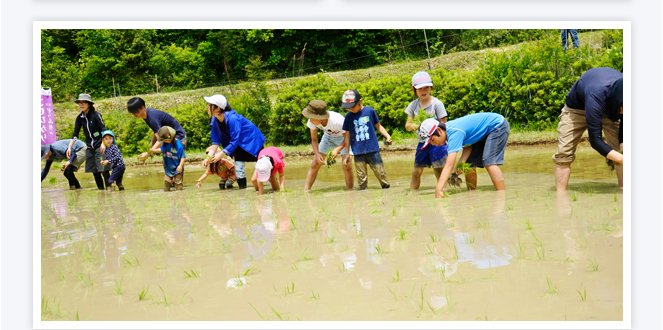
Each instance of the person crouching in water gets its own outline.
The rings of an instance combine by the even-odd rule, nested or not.
[[[164,142],[159,148],[152,147],[151,151],[154,153],[163,153],[164,168],[165,172],[164,183],[164,191],[170,191],[173,185],[176,190],[183,190],[183,167],[185,160],[185,153],[183,144],[176,137],[176,130],[168,126],[163,126],[157,131],[158,138],[158,142]]]
[[[204,179],[208,176],[212,174],[216,175],[220,177],[219,185],[219,189],[223,190],[226,189],[233,189],[233,184],[237,179],[235,172],[234,164],[228,160],[223,158],[218,161],[213,163],[209,163],[207,170],[196,182],[196,187],[201,189],[201,184]],[[212,147],[208,147],[206,151],[208,153],[211,151]],[[213,156],[208,154],[207,159],[209,160]],[[222,152],[219,148],[216,151],[217,154]]]
[[[125,171],[125,164],[121,153],[115,142],[115,137],[113,131],[107,130],[102,133],[102,142],[105,146],[106,160],[101,161],[101,164],[105,166],[112,163],[112,172],[108,181],[109,185],[107,188],[108,191],[114,191],[117,186],[121,192],[125,189],[122,184],[123,175]]]
[[[285,167],[283,160],[284,156],[281,150],[276,147],[270,147],[262,149],[259,154],[252,180],[255,189],[261,196],[263,193],[263,185],[265,181],[270,181],[273,191],[281,190],[285,188],[284,165]],[[276,172],[279,172],[279,182],[276,178]]]

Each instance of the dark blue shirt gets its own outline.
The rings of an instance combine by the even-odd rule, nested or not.
[[[375,130],[375,125],[379,123],[378,117],[374,109],[370,107],[362,107],[364,108],[356,113],[350,112],[346,114],[343,126],[343,130],[348,131],[350,138],[350,144],[353,154],[357,155],[375,152],[380,150]]]
[[[167,113],[162,111],[150,108],[146,108],[146,119],[144,119],[145,122],[152,130],[155,134],[163,126],[168,126],[173,128],[176,132],[176,138],[181,140],[185,138],[186,134],[184,130],[177,120],[173,117]]]
[[[607,118],[614,122],[620,119],[619,139],[620,143],[623,142],[623,117],[619,112],[621,106],[611,99],[610,95],[612,85],[618,80],[623,78],[623,74],[615,69],[601,67],[603,68],[593,68],[584,73],[572,87],[566,98],[566,105],[571,108],[585,111],[585,114],[589,138],[592,147],[605,157],[613,149],[606,144],[602,139],[602,119]]]

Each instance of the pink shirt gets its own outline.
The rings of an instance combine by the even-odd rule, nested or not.
[[[270,175],[274,175],[278,171],[279,174],[283,174],[285,163],[281,160],[285,157],[282,152],[279,148],[275,147],[268,147],[261,150],[258,156],[258,160],[263,156],[270,156],[274,162],[274,166]]]

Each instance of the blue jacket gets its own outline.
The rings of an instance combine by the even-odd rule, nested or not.
[[[265,137],[256,126],[252,122],[241,115],[237,114],[234,110],[224,112],[224,122],[222,123],[214,116],[211,120],[211,139],[213,145],[222,145],[224,154],[233,157],[238,146],[252,155],[257,157],[265,142]],[[223,132],[220,125],[225,124],[227,134]]]

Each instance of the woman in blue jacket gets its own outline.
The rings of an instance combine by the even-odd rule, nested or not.
[[[245,162],[256,162],[258,154],[263,148],[265,137],[255,125],[249,120],[232,110],[225,97],[219,94],[204,98],[207,103],[207,111],[208,115],[212,116],[211,123],[211,135],[212,145],[209,151],[207,159],[202,162],[205,168],[210,162],[214,163],[222,159],[225,154],[235,159],[235,170],[239,189],[245,189],[247,184],[245,170]],[[220,144],[223,148],[222,152],[216,153]]]

